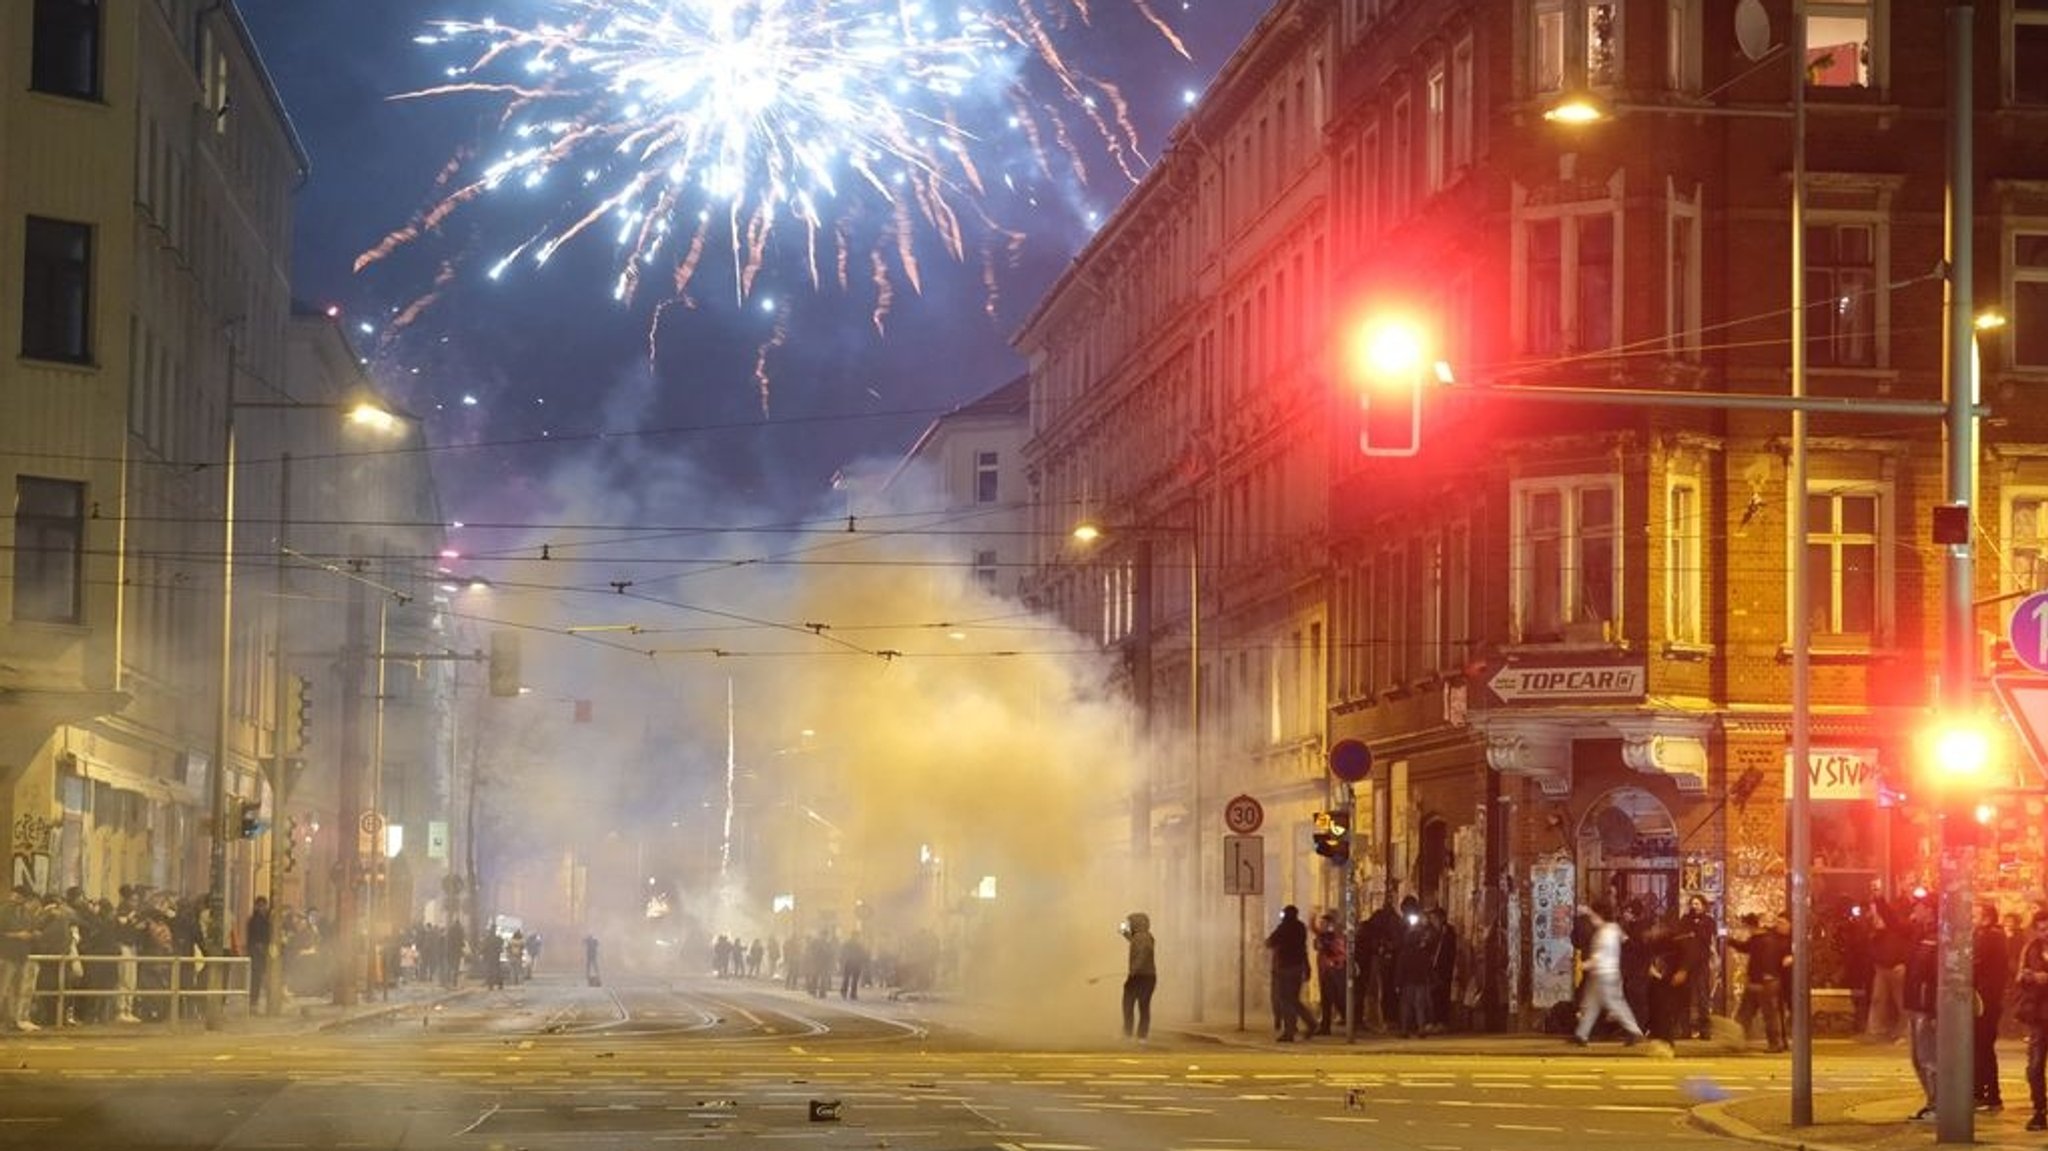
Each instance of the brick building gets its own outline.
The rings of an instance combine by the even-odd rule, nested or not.
[[[1870,891],[1926,875],[1929,834],[1910,776],[1939,661],[1944,553],[1930,541],[1930,508],[1943,500],[1942,433],[1934,418],[1832,413],[1808,418],[1806,491],[1790,492],[1791,417],[1759,411],[1531,401],[1501,392],[1573,385],[1639,393],[1789,393],[1794,75],[1785,0],[1741,5],[1745,20],[1697,0],[1346,0],[1277,6],[1173,138],[1171,151],[1048,297],[1018,339],[1032,364],[1034,438],[1028,450],[1045,548],[1033,592],[1071,623],[1126,653],[1127,682],[1153,730],[1201,731],[1200,754],[1165,757],[1132,797],[1132,854],[1197,917],[1217,912],[1207,810],[1241,790],[1268,802],[1266,903],[1331,904],[1343,873],[1310,855],[1305,819],[1329,802],[1325,749],[1352,738],[1374,750],[1373,774],[1358,784],[1354,879],[1366,907],[1397,893],[1445,906],[1467,944],[1458,996],[1488,1026],[1519,1026],[1571,992],[1571,909],[1604,896],[1664,909],[1697,892],[1728,918],[1783,906],[1794,638],[1789,605],[1795,547],[1807,570],[1816,897],[1823,927]],[[1941,399],[1946,7],[1847,0],[1806,5],[1804,231],[1808,390],[1817,397]],[[1976,598],[1989,671],[2006,596],[2039,587],[2048,450],[2048,235],[2048,9],[2023,3],[1977,7],[1975,298],[2002,306],[2009,326],[1984,336]],[[1361,413],[1341,353],[1369,316],[1419,317],[1466,388],[1427,396],[1419,453],[1404,459],[1360,455]],[[2041,799],[2017,790],[2003,798],[1983,856],[1985,889],[2012,905],[2044,894]],[[1074,554],[1064,526],[1084,515],[1138,526],[1121,551]],[[1606,118],[1572,125],[1544,115],[1572,96],[1598,98]],[[1823,935],[1815,975],[1823,987],[1840,972]],[[1808,513],[1805,540],[1790,538],[1795,497]],[[1298,705],[1327,696],[1326,711],[1296,719]]]

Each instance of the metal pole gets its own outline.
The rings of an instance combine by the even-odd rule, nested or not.
[[[1792,672],[1790,726],[1793,787],[1789,809],[1788,879],[1793,938],[1791,984],[1791,1125],[1806,1126],[1813,1122],[1813,1064],[1811,1007],[1812,895],[1810,879],[1812,868],[1810,694],[1811,613],[1808,550],[1808,453],[1807,412],[1795,409],[1791,415],[1788,528],[1790,550]],[[1804,400],[1807,388],[1807,311],[1805,234],[1806,136],[1806,17],[1804,0],[1794,0],[1790,34],[1792,73],[1792,193],[1790,213],[1790,394]]]
[[[381,942],[389,913],[388,868],[389,823],[385,816],[384,784],[388,627],[388,614],[391,598],[388,594],[380,598],[375,684],[371,809],[377,815],[371,840],[367,874],[369,881],[368,897],[369,985],[374,992],[382,989],[388,974],[383,969],[384,950]]]
[[[1192,743],[1192,809],[1189,820],[1193,835],[1195,877],[1192,885],[1198,910],[1203,905],[1202,892],[1211,878],[1203,863],[1203,842],[1205,835],[1203,728],[1201,653],[1201,507],[1198,495],[1191,506],[1189,536],[1189,702]],[[1192,978],[1193,990],[1193,1022],[1204,1021],[1206,940],[1200,937],[1201,926],[1198,921]],[[1244,943],[1242,922],[1240,927],[1240,962],[1239,1029],[1243,1030],[1244,996]],[[1241,896],[1240,907],[1242,921],[1244,904]]]
[[[218,695],[207,784],[209,820],[208,911],[204,946],[207,954],[220,955],[226,952],[227,789],[227,763],[233,682],[233,579],[235,563],[235,492],[237,476],[237,434],[235,422],[235,342],[231,333],[227,345],[223,496],[222,589],[218,654],[219,666]],[[208,996],[205,1017],[208,1029],[219,1027],[219,999]]]
[[[1950,102],[1945,304],[1945,386],[1948,398],[1946,492],[1949,505],[1968,507],[1973,501],[1976,437],[1972,366],[1974,205],[1972,4],[1955,3],[1950,10]],[[1941,845],[1940,960],[1936,1027],[1936,1136],[1940,1143],[1974,1142],[1972,871],[1975,852],[1943,828]],[[1940,705],[1952,717],[1966,716],[1974,707],[1976,658],[1972,605],[1974,524],[1969,524],[1963,542],[1947,546]]]
[[[288,825],[285,808],[289,797],[290,774],[286,760],[285,727],[294,720],[286,714],[289,700],[285,634],[288,615],[286,566],[291,499],[292,454],[281,453],[275,567],[273,585],[274,609],[273,644],[273,698],[275,713],[272,744],[272,821],[267,886],[272,918],[271,933],[266,947],[265,1014],[280,1015],[284,984],[281,959],[281,921],[283,913],[284,853],[280,847]]]
[[[358,884],[360,876],[361,760],[361,668],[367,623],[364,581],[349,579],[347,597],[347,636],[341,661],[342,685],[337,813],[337,871],[335,917],[330,971],[332,998],[335,1005],[350,1006],[357,1002],[359,972],[356,966],[357,935],[359,931]],[[351,539],[351,551],[359,550],[360,541]]]

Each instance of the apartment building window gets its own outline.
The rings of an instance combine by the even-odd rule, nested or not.
[[[1611,640],[1621,612],[1621,553],[1618,543],[1619,483],[1612,477],[1584,477],[1520,482],[1515,487],[1513,626],[1518,643],[1602,643]]]
[[[1828,88],[1869,88],[1876,54],[1874,35],[1883,28],[1882,13],[1876,10],[1882,0],[1807,0],[1806,63],[1808,86]]]
[[[1392,131],[1388,161],[1389,189],[1388,205],[1391,219],[1397,221],[1405,219],[1409,212],[1413,188],[1412,170],[1414,157],[1412,103],[1405,94],[1394,103],[1392,114]]]
[[[984,451],[975,453],[975,502],[979,504],[993,504],[999,501],[999,452]]]
[[[1699,359],[1701,351],[1702,295],[1700,259],[1701,223],[1698,198],[1686,200],[1673,195],[1667,220],[1667,288],[1666,303],[1667,351],[1672,355],[1689,361]]]
[[[1867,223],[1822,223],[1807,227],[1807,342],[1810,361],[1817,367],[1872,367],[1877,365],[1877,309],[1879,287],[1876,264],[1876,227]]]
[[[1476,114],[1474,104],[1476,91],[1475,72],[1475,45],[1472,37],[1468,36],[1458,42],[1453,51],[1451,69],[1450,113],[1451,119],[1450,146],[1450,165],[1453,172],[1462,171],[1473,163]]]
[[[1450,527],[1445,550],[1445,602],[1443,630],[1444,648],[1439,664],[1450,671],[1462,668],[1471,638],[1472,536],[1469,523],[1459,522]]]
[[[17,476],[14,522],[13,618],[19,622],[78,623],[82,614],[82,564],[85,501],[83,483],[27,476]]]
[[[2048,590],[2048,490],[2019,491],[2009,496],[2004,545],[2004,577],[2000,586],[2006,592],[2024,592]]]
[[[2013,234],[2011,249],[2011,286],[2008,298],[2012,306],[2010,338],[2012,362],[2015,367],[2038,369],[2048,368],[2048,229],[2018,231]]]
[[[90,360],[91,228],[84,224],[29,216],[26,224],[22,340],[22,356],[35,359],[83,363]]]
[[[983,549],[975,551],[974,560],[974,578],[978,587],[985,591],[993,593],[997,590],[998,576],[998,567],[997,552],[993,549]]]
[[[1703,616],[1704,570],[1704,526],[1699,482],[1689,479],[1673,481],[1668,488],[1665,525],[1666,561],[1667,639],[1671,644],[1698,645],[1704,642]]]
[[[102,24],[99,0],[34,0],[31,87],[36,92],[88,100],[97,99],[101,92],[101,54]]]
[[[1430,69],[1425,79],[1425,176],[1427,191],[1434,192],[1441,190],[1446,183],[1449,148],[1448,72],[1443,64],[1438,63]]]
[[[1666,20],[1667,48],[1667,83],[1672,91],[1680,93],[1697,93],[1701,87],[1702,31],[1701,0],[1668,0]]]
[[[1441,670],[1445,665],[1444,625],[1448,575],[1444,559],[1444,537],[1439,533],[1433,533],[1411,548],[1410,557],[1411,569],[1410,584],[1415,596],[1414,620],[1417,673],[1424,674]]]
[[[1620,83],[1622,65],[1620,4],[1596,0],[1530,0],[1530,61],[1532,89],[1538,93],[1560,93],[1582,76],[1584,84],[1594,87],[1609,87]]]
[[[1525,349],[1531,356],[1603,350],[1613,347],[1616,324],[1615,219],[1604,202],[1582,213],[1522,219],[1518,232],[1525,266],[1522,321]]]
[[[2048,0],[2013,0],[2008,57],[2012,99],[2015,104],[2038,105],[2048,104]]]
[[[1882,567],[1886,542],[1883,490],[1816,483],[1808,491],[1807,573],[1810,630],[1817,639],[1866,647],[1882,641],[1887,630]]]

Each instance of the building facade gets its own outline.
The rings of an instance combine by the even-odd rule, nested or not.
[[[1573,911],[1598,899],[1662,915],[1697,894],[1727,921],[1785,905],[1793,650],[1791,577],[1806,573],[1818,983],[1840,981],[1841,922],[1877,885],[1894,891],[1931,875],[1929,816],[1915,801],[1915,743],[1936,698],[1945,554],[1928,529],[1945,488],[1936,420],[1853,411],[1856,398],[1943,398],[1946,10],[1883,0],[1807,6],[1803,67],[1784,49],[1791,4],[1763,3],[1768,38],[1691,0],[1344,1],[1316,35],[1292,36],[1315,19],[1282,3],[1176,137],[1176,147],[1049,298],[1020,343],[1033,358],[1033,464],[1045,541],[1075,508],[1106,499],[1157,523],[1162,457],[1228,487],[1218,451],[1270,394],[1219,323],[1218,367],[1209,375],[1203,303],[1274,294],[1251,251],[1198,243],[1188,266],[1154,269],[1118,259],[1125,236],[1164,259],[1181,250],[1156,221],[1217,211],[1247,235],[1285,235],[1304,218],[1327,250],[1279,311],[1311,333],[1302,358],[1325,366],[1275,437],[1328,481],[1325,491],[1281,501],[1310,528],[1299,549],[1254,545],[1237,577],[1249,589],[1290,589],[1306,646],[1326,654],[1320,746],[1357,739],[1373,750],[1373,769],[1348,798],[1358,812],[1351,878],[1363,906],[1406,895],[1446,909],[1465,944],[1455,998],[1473,1024],[1525,1026],[1571,993]],[[2031,77],[2048,45],[2048,17],[2026,5],[1983,5],[1975,11],[1976,298],[2004,309],[2007,327],[1980,336],[1985,423],[1976,502],[1978,627],[1990,672],[2012,596],[2036,589],[2048,410],[2033,400],[2048,360],[2043,188],[2048,100]],[[1434,354],[1465,384],[1425,395],[1419,451],[1399,458],[1362,454],[1361,377],[1343,355],[1368,319],[1396,313],[1431,332]],[[1645,393],[1786,395],[1790,384],[1795,77],[1805,84],[1803,222],[1807,389],[1851,406],[1806,421],[1807,488],[1791,492],[1791,418],[1728,406],[1638,406]],[[2014,908],[2045,893],[2038,773],[2014,759],[1986,835],[1982,889]],[[1306,214],[1282,151],[1261,153],[1249,63],[1273,85],[1295,68],[1322,77]],[[1216,709],[1268,714],[1269,697],[1223,662],[1275,635],[1241,599],[1204,595],[1200,651]],[[1038,585],[1048,605],[1075,621],[1136,619],[1158,632],[1168,592],[1118,595],[1124,575],[1048,554]],[[1293,792],[1250,759],[1219,764],[1208,795],[1245,793],[1298,812],[1320,795],[1320,756],[1303,755]],[[1267,831],[1268,875],[1314,861],[1305,831],[1287,825]],[[1565,404],[1530,396],[1546,386],[1604,389],[1617,398]],[[1545,114],[1591,96],[1607,115],[1573,125]],[[1154,372],[1146,356],[1187,347],[1186,372]],[[1204,548],[1204,585],[1232,559]],[[1215,200],[1189,173],[1217,163]],[[1171,209],[1146,195],[1180,175]],[[1249,153],[1232,150],[1228,122],[1250,133]],[[1789,532],[1795,498],[1807,513],[1803,540]]]

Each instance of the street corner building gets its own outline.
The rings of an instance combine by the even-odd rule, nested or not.
[[[1947,544],[1930,527],[1947,497],[1941,408],[1951,386],[1976,388],[1985,410],[1968,516],[1977,560],[1968,594],[1981,707],[2010,729],[1978,838],[1978,892],[2011,911],[2044,896],[2044,805],[2024,708],[2005,720],[1990,687],[2022,669],[2005,637],[2014,606],[2048,584],[2048,62],[2048,7],[1978,4],[1971,36],[1975,205],[1964,262],[1947,254],[1948,6],[1872,0],[1804,5],[1805,61],[1790,59],[1791,3],[1743,4],[1744,20],[1697,0],[1346,1],[1279,3],[1170,138],[1164,157],[1017,333],[1032,376],[1030,469],[1041,549],[1030,594],[1114,652],[1148,731],[1179,737],[1130,798],[1131,855],[1172,922],[1235,922],[1222,868],[1224,803],[1249,793],[1267,809],[1259,927],[1283,904],[1364,910],[1407,895],[1445,909],[1464,944],[1456,997],[1473,1026],[1530,1027],[1573,992],[1576,909],[1598,899],[1663,915],[1699,895],[1724,926],[1786,908],[1792,773],[1810,780],[1816,1005],[1824,1024],[1849,1008],[1840,949],[1873,894],[1932,882],[1935,820],[1919,740],[1940,699]],[[1966,268],[1979,305],[1968,378],[1952,382],[1943,290],[1951,268]],[[1227,1005],[1235,936],[1203,940],[1196,1010]],[[1355,811],[1350,859],[1334,867],[1310,849],[1316,812]],[[1427,351],[1403,368],[1360,350],[1389,321]],[[1330,777],[1328,750],[1353,739],[1372,750],[1370,772],[1352,785]],[[1082,517],[1137,527],[1080,551],[1065,530]],[[1793,763],[1794,700],[1803,698],[1808,762]],[[1797,389],[1831,408],[1770,407]]]

